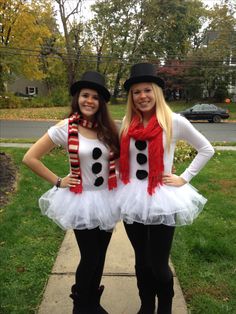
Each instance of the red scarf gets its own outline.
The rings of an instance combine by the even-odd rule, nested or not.
[[[148,162],[149,166],[148,185],[148,192],[151,196],[154,192],[156,187],[163,184],[162,181],[162,176],[164,169],[163,154],[164,156],[163,141],[163,131],[158,122],[155,115],[152,116],[145,129],[139,118],[136,114],[132,120],[127,133],[126,134],[122,133],[120,152],[120,176],[123,183],[125,184],[129,183],[129,173],[130,169],[129,160],[129,154],[130,138],[134,138],[136,140],[148,141]]]
[[[98,123],[94,123],[83,118],[77,113],[76,113],[69,118],[68,129],[68,148],[71,173],[76,176],[79,182],[75,187],[70,187],[70,191],[77,193],[82,193],[82,179],[80,166],[79,153],[79,140],[78,133],[79,125],[89,128],[96,128]],[[109,191],[117,186],[117,178],[116,178],[114,153],[111,150],[109,153],[109,170],[108,185]]]

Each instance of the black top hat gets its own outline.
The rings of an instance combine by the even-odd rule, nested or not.
[[[153,64],[147,63],[137,63],[139,64],[135,64],[131,67],[130,78],[125,81],[124,86],[125,90],[128,92],[132,84],[146,82],[151,82],[155,83],[163,89],[164,89],[165,84],[163,79],[159,78],[156,74],[156,70]]]
[[[105,79],[103,75],[98,72],[94,71],[87,71],[82,75],[81,80],[78,81],[72,84],[70,88],[71,95],[74,96],[77,91],[82,89],[83,88],[90,88],[95,90],[104,97],[105,101],[108,102],[110,98],[110,93],[106,87],[105,84]]]

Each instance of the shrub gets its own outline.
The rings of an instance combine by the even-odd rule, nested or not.
[[[20,108],[22,104],[22,99],[18,97],[11,94],[0,95],[0,109],[9,108]]]
[[[174,162],[177,163],[181,163],[185,161],[191,160],[196,156],[197,152],[194,148],[184,141],[182,139],[180,142],[179,140],[176,146],[174,158]]]
[[[59,91],[61,92],[54,92],[51,96],[41,97],[24,97],[16,96],[12,94],[6,94],[2,96],[0,96],[0,109],[23,108],[30,108],[51,107],[63,107],[68,105],[70,101],[69,98],[68,93],[64,91]]]
[[[227,87],[222,85],[218,87],[216,88],[218,89],[216,89],[214,97],[215,97],[216,101],[223,102],[225,98],[229,97],[228,96],[228,94]]]
[[[59,89],[56,91],[54,90],[51,95],[51,101],[54,105],[55,106],[67,106],[70,102],[69,96],[67,91],[63,89]]]

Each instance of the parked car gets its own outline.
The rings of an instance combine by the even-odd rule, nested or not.
[[[230,110],[221,108],[213,104],[197,104],[192,107],[180,112],[180,114],[184,116],[189,120],[208,120],[209,122],[213,122],[217,123],[221,122],[222,119],[228,119],[229,117],[229,111]]]

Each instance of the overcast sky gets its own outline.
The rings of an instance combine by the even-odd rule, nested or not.
[[[82,15],[85,21],[86,20],[92,18],[92,15],[90,10],[90,6],[96,2],[95,0],[84,0],[82,6]],[[75,6],[77,2],[77,0],[67,0],[66,3],[67,5],[65,6],[69,9],[66,11],[71,12],[72,10]],[[221,0],[202,0],[203,3],[208,6],[211,7],[218,3],[221,3]],[[55,8],[58,13],[58,6],[59,5],[55,4]],[[60,21],[60,19],[58,19],[59,25],[61,24]],[[232,0],[230,1],[234,1],[236,0]],[[62,27],[60,27],[61,29],[62,31]]]
[[[86,0],[83,2],[83,6],[82,10],[85,16],[86,17],[90,18],[92,16],[89,14],[90,8],[90,7],[94,2],[95,4],[95,0]],[[202,0],[203,3],[208,6],[211,7],[218,3],[221,3],[221,0]],[[74,4],[72,3],[76,3],[77,0],[69,0],[69,3]],[[233,1],[235,0],[231,0]]]

